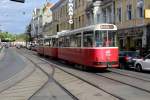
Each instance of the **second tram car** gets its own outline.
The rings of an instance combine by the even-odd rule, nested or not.
[[[39,55],[44,55],[44,38],[42,38],[38,40],[37,43],[38,43],[37,50],[36,50]]]
[[[52,36],[51,36],[45,39],[44,40],[44,56],[48,56],[54,58],[58,58],[58,46],[57,48],[58,45],[57,44],[58,36],[56,35]]]

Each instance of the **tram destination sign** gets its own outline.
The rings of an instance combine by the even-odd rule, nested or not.
[[[100,29],[114,29],[114,25],[100,25]]]

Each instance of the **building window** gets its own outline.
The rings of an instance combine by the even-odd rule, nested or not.
[[[121,16],[122,18],[121,13],[122,13],[121,8],[117,8],[118,21],[121,22]]]
[[[77,0],[73,1],[75,2],[75,9],[77,9]]]
[[[122,20],[122,0],[118,0],[117,5],[118,5],[117,10],[117,16],[116,14],[117,18],[116,16],[118,22],[121,22]]]
[[[131,20],[132,18],[132,5],[130,4],[128,5],[127,6],[127,16],[128,20]]]
[[[81,26],[81,16],[79,16],[79,29]]]
[[[144,5],[144,0],[138,0],[137,3],[137,14],[138,18],[143,18],[144,13],[144,9],[143,11],[144,7],[143,9]]]
[[[81,4],[79,3],[81,3],[80,0],[78,2],[78,4],[79,8]]]
[[[100,14],[97,14],[97,23],[100,23]]]
[[[82,0],[82,6],[84,6],[84,2],[86,1]]]
[[[106,23],[106,9],[105,8],[102,10],[103,14],[103,22]]]
[[[107,9],[107,23],[112,23],[112,17],[114,17],[110,15],[112,15],[111,7],[110,5]]]

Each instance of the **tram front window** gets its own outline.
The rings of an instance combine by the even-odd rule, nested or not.
[[[111,31],[108,31],[108,34],[107,31],[95,31],[95,46],[98,47],[114,47],[115,45],[115,39],[116,41],[115,37],[115,33]]]

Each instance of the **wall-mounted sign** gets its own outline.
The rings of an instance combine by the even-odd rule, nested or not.
[[[150,18],[150,9],[145,9],[145,18]]]
[[[69,24],[73,24],[73,13],[74,13],[73,9],[74,7],[73,0],[69,0],[68,3],[68,10],[69,20]]]

